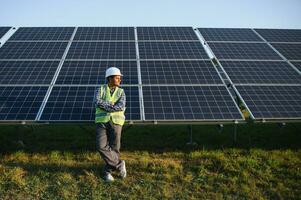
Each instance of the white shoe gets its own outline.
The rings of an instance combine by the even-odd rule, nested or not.
[[[104,180],[107,182],[113,182],[114,181],[114,177],[109,173],[106,173],[104,177]]]
[[[125,178],[127,174],[126,170],[125,161],[121,161],[120,174],[122,178]]]

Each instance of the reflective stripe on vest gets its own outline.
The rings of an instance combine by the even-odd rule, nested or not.
[[[125,108],[123,111],[109,112],[106,111],[98,107],[96,107],[95,119],[95,123],[105,123],[109,121],[111,119],[114,124],[123,125],[125,120],[124,112]],[[100,95],[99,98],[100,98],[111,103],[116,103],[120,97],[123,91],[123,89],[116,87],[115,91],[113,93],[111,97],[110,91],[110,87],[109,89],[108,85],[102,85],[99,90],[100,90],[98,94]]]

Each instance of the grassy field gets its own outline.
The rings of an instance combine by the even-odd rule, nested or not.
[[[122,138],[121,158],[126,160],[128,173],[128,177],[123,181],[115,174],[116,181],[112,183],[105,183],[101,177],[101,169],[104,164],[95,150],[95,128],[93,124],[69,125],[38,125],[34,126],[8,125],[0,125],[0,199],[163,199],[300,199],[301,195],[301,124],[294,123],[281,127],[276,124],[247,124],[238,126],[237,142],[233,142],[233,125],[226,125],[221,133],[215,125],[192,126],[193,139],[198,145],[190,146],[185,144],[189,140],[188,127],[183,125],[169,126],[142,126],[125,127]]]

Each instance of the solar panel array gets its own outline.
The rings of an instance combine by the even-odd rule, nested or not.
[[[225,71],[241,99],[248,108],[253,118],[259,120],[292,119],[301,119],[301,76],[299,59],[301,62],[300,44],[301,30],[257,29],[238,29],[208,28],[198,28],[199,31],[216,57],[219,61],[221,67]]]
[[[257,32],[278,51],[288,60],[291,61],[301,61],[301,30],[293,29],[255,29],[256,33]]]
[[[243,120],[242,116],[231,95],[211,62],[196,33],[191,27],[77,27],[20,27],[0,49],[0,85],[3,89],[1,101],[1,120],[10,121],[18,120],[25,121],[94,121],[94,104],[95,92],[104,81],[104,74],[107,67],[114,66],[119,67],[124,75],[122,85],[125,91],[127,100],[126,119],[130,121],[179,121],[183,120],[196,121],[225,121]],[[28,102],[35,102],[31,106]]]
[[[127,105],[126,120],[140,120],[140,110],[138,86],[138,79],[135,42],[134,27],[78,27],[67,53],[66,57],[58,75],[55,84],[44,109],[40,119],[42,121],[93,121],[95,112],[94,101],[96,91],[100,85],[105,83],[104,74],[107,67],[114,66],[119,67],[124,75],[123,85],[127,96]]]
[[[120,68],[123,74],[122,86],[125,90],[127,102],[126,117],[127,121],[156,121],[160,122],[197,121],[215,122],[228,121],[241,121],[243,117],[224,80],[223,76],[213,64],[200,41],[199,37],[203,37],[225,71],[234,87],[251,112],[252,116],[256,119],[301,119],[300,74],[300,30],[248,29],[224,29],[198,28],[199,34],[191,27],[21,27],[8,39],[0,49],[0,121],[93,121],[95,109],[94,103],[96,91],[104,81],[105,70],[112,65]]]
[[[210,60],[207,54],[194,30],[190,27],[138,27],[137,32],[139,55],[139,62],[141,74],[144,107],[144,114],[145,120],[153,121],[168,120],[206,121],[241,120],[242,117],[230,94]]]
[[[19,28],[0,49],[0,54],[1,90],[1,97],[0,101],[1,107],[1,116],[0,120],[15,121],[13,120],[31,121],[35,120],[46,95],[50,85],[56,72],[65,50],[73,32],[74,28],[42,27],[27,27],[25,28]]]

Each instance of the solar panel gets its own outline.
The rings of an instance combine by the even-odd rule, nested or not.
[[[225,86],[174,86],[143,86],[144,110],[146,120],[217,120],[224,120],[243,119],[239,111],[227,90]]]
[[[70,40],[74,30],[74,27],[20,27],[10,38],[9,40],[19,41],[22,40],[52,40],[56,41],[61,40]]]
[[[133,27],[79,27],[74,38],[74,40],[135,40],[134,29]]]
[[[210,61],[193,61],[141,61],[140,63],[142,84],[223,84],[217,72],[214,67]]]
[[[287,59],[290,60],[301,60],[301,44],[292,44],[276,43],[271,44]]]
[[[206,41],[262,41],[262,39],[255,34],[251,29],[243,28],[198,28],[198,29]]]
[[[209,58],[205,51],[200,42],[139,42],[139,49],[140,59],[209,59]]]
[[[221,61],[221,64],[227,73],[234,84],[251,84],[255,83],[260,84],[301,84],[301,76],[287,63],[283,61],[253,61]]]
[[[256,119],[280,119],[301,118],[301,86],[253,86],[249,85],[247,86],[236,86],[239,92],[251,111],[255,118]]]
[[[41,121],[86,121],[93,122],[95,110],[94,100],[96,91],[105,81],[104,75],[107,68],[113,66],[120,68],[124,75],[122,82],[127,101],[126,110],[126,120],[141,121],[145,116],[145,121],[202,121],[213,122],[243,120],[243,116],[231,94],[221,77],[226,75],[217,70],[225,70],[234,84],[242,98],[256,119],[301,119],[301,77],[298,72],[251,29],[200,28],[199,30],[220,62],[223,68],[215,68],[192,27],[124,27],[79,27],[68,51],[66,58],[62,60],[65,51],[75,29],[74,27],[20,27],[0,49],[0,121],[6,121],[35,120],[50,84],[60,63],[62,64],[56,80],[41,116]],[[301,52],[300,30],[255,29],[297,68],[301,71]],[[139,70],[137,64],[135,31],[137,30],[139,57]],[[143,103],[143,116],[140,112],[140,102]],[[142,93],[139,97],[139,87],[142,87]]]
[[[271,48],[266,44],[264,43],[215,43],[210,42],[209,45],[215,55],[218,59],[239,59],[260,60],[282,60],[280,56]]]
[[[301,62],[291,62],[297,69],[301,72]]]
[[[67,42],[6,42],[0,49],[0,58],[3,59],[61,59],[66,48],[67,44]]]
[[[137,61],[65,61],[62,67],[56,82],[56,84],[95,84],[99,85],[104,83],[105,79],[104,75],[107,68],[111,66],[114,66],[119,68],[124,76],[123,75],[122,82],[124,84],[138,84]]]
[[[4,36],[6,33],[11,27],[0,27],[0,38]]]
[[[41,118],[42,121],[78,121],[76,120],[85,121],[94,121],[95,117],[94,95],[98,87],[69,86],[54,86],[54,87],[50,95],[42,115]],[[140,120],[140,107],[139,102],[138,87],[123,87],[125,91],[126,97],[126,111],[125,115],[127,120]]]
[[[269,42],[301,42],[301,30],[295,29],[255,29],[257,33],[258,33]]]
[[[162,40],[166,41],[185,40],[198,40],[198,38],[194,31],[191,27],[137,27],[137,30],[138,40]]]
[[[23,86],[25,87],[0,86],[0,120],[34,120],[40,107],[48,88],[49,87],[35,87],[31,86],[27,87]]]
[[[59,61],[0,61],[0,84],[50,84],[52,80],[57,68],[59,64]]]
[[[66,59],[136,59],[136,54],[135,43],[133,42],[72,42],[71,46],[68,52]]]

